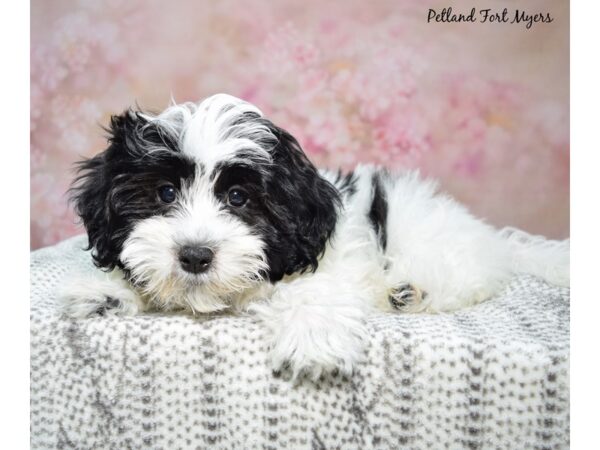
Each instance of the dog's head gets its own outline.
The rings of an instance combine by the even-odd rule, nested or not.
[[[130,110],[111,119],[109,146],[104,152],[80,163],[73,191],[76,210],[85,225],[96,264],[103,268],[121,267],[130,277],[131,281],[157,302],[189,307],[200,312],[214,311],[227,306],[227,299],[265,280],[278,281],[285,275],[315,269],[320,255],[335,226],[339,197],[334,187],[321,177],[292,136],[266,119],[256,107],[228,95],[218,94],[197,104],[174,105],[157,116]]]

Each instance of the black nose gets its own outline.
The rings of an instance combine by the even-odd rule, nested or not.
[[[179,259],[181,266],[185,271],[196,274],[205,272],[209,267],[213,259],[214,255],[213,251],[207,247],[185,246],[181,248],[179,255]]]

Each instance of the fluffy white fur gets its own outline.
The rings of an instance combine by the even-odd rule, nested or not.
[[[253,158],[270,161],[271,157],[268,150],[272,146],[276,139],[268,128],[260,124],[235,124],[236,120],[243,114],[252,113],[262,116],[262,112],[256,107],[240,99],[224,94],[220,94],[210,97],[197,105],[193,103],[176,104],[168,108],[156,117],[147,116],[151,123],[158,123],[180,139],[183,152],[190,155],[203,164],[207,169],[211,169],[218,162],[226,160],[236,160],[239,151],[252,152]]]
[[[89,275],[81,275],[67,282],[59,291],[60,305],[63,313],[74,318],[82,318],[94,316],[98,313],[119,316],[135,315],[147,309],[147,305],[139,294],[134,290],[129,282],[125,280],[123,274],[119,271],[106,272],[98,270]],[[118,300],[118,304],[110,305],[113,300]]]
[[[386,220],[387,248],[383,251],[368,215],[375,194],[372,181],[377,168],[359,165],[354,172],[356,193],[344,195],[335,230],[320,259],[316,272],[296,273],[272,284],[259,275],[266,265],[263,239],[243,222],[220,208],[207,174],[219,161],[240,159],[241,149],[264,161],[270,160],[269,149],[275,139],[269,129],[259,124],[246,127],[235,120],[246,112],[261,113],[256,107],[229,96],[217,95],[197,105],[189,104],[174,106],[150,120],[159,122],[174,136],[179,136],[183,151],[202,162],[202,173],[197,173],[193,184],[180,193],[178,208],[174,214],[147,218],[138,222],[124,244],[120,258],[130,270],[133,284],[126,281],[118,268],[108,275],[98,269],[93,279],[74,280],[61,295],[63,310],[72,317],[89,317],[99,309],[120,315],[133,314],[150,309],[184,309],[196,314],[226,309],[254,312],[269,330],[270,359],[273,370],[289,367],[293,376],[307,375],[314,378],[326,371],[339,370],[349,374],[363,355],[366,334],[365,319],[376,310],[398,313],[390,304],[390,296],[407,291],[402,312],[446,312],[473,305],[494,296],[515,272],[528,272],[561,286],[569,283],[569,243],[550,241],[515,230],[497,230],[474,217],[462,206],[446,195],[438,193],[436,183],[421,179],[417,173],[384,174],[381,181],[388,207]],[[176,246],[189,241],[200,241],[216,248],[215,259],[209,271],[200,275],[191,275],[178,268]],[[106,298],[119,299],[118,308],[106,308]],[[335,184],[337,175],[326,171],[321,174]]]
[[[125,243],[121,256],[122,261],[131,269],[133,280],[142,286],[138,291],[155,306],[160,309],[187,308],[194,313],[205,313],[225,309],[242,294],[262,280],[258,273],[266,267],[263,251],[263,244],[259,237],[253,234],[246,224],[220,209],[214,197],[211,186],[204,177],[199,176],[191,188],[182,192],[181,206],[172,217],[156,216],[139,222]],[[208,272],[197,275],[191,275],[180,268],[177,258],[177,248],[181,243],[200,242],[215,249],[215,258]]]

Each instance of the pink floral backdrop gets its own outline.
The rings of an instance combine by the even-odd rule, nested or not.
[[[167,2],[155,0],[31,0],[31,248],[48,245],[83,231],[69,208],[66,195],[74,161],[102,150],[106,143],[101,126],[114,114],[137,102],[141,107],[159,111],[171,101],[194,101],[217,92],[227,92],[253,102],[281,126],[293,133],[318,166],[350,168],[358,162],[373,162],[395,168],[419,168],[421,172],[439,179],[443,188],[468,205],[472,211],[498,226],[510,225],[557,238],[569,236],[569,41],[569,4],[561,0],[452,2],[455,12],[472,8],[520,8],[532,12],[550,12],[555,21],[527,29],[521,24],[461,24],[427,23],[427,9],[448,6],[444,1],[384,0],[295,1],[249,0],[204,0]]]

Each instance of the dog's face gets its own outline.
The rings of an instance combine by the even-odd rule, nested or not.
[[[234,97],[218,94],[198,104],[176,105],[156,116],[130,111],[111,119],[110,146],[102,153],[80,164],[80,172],[73,189],[76,209],[86,228],[96,265],[109,269],[117,266],[125,270],[132,282],[155,301],[167,306],[186,306],[200,312],[214,311],[228,306],[228,299],[265,280],[278,281],[285,275],[316,268],[318,258],[335,226],[339,198],[336,189],[320,176],[293,137],[264,118],[257,108]]]

